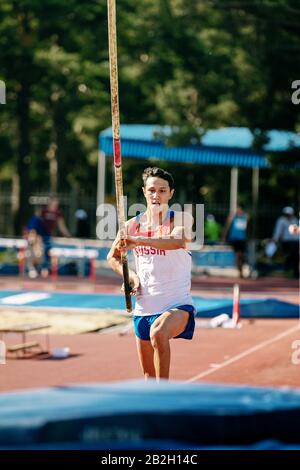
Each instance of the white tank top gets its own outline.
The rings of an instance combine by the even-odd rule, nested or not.
[[[136,297],[135,315],[142,316],[157,314],[161,314],[171,308],[177,307],[181,305],[193,305],[193,303],[190,291],[191,287],[191,254],[187,249],[167,250],[163,250],[145,246],[141,246],[134,249],[134,255],[137,274],[140,280],[140,292]],[[169,233],[174,217],[173,211],[169,211],[165,220],[159,228],[160,233]],[[145,235],[140,232],[139,225],[140,216],[135,218],[135,228],[130,227],[130,235]]]

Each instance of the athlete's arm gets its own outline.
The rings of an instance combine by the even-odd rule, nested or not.
[[[172,250],[176,250],[182,248],[186,248],[186,243],[192,240],[192,234],[193,218],[191,214],[187,213],[182,213],[179,221],[175,218],[175,225],[170,235],[165,235],[161,237],[144,237],[140,236],[136,237],[126,237],[126,245],[123,247],[118,244],[118,248],[121,252],[122,250],[127,251],[134,248],[139,246],[143,246],[152,247],[157,249]],[[178,223],[181,225],[176,225],[176,222]]]

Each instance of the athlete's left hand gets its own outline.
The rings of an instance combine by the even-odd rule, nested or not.
[[[129,278],[129,282],[131,289],[131,295],[135,296],[139,290],[140,286],[140,282],[139,278],[136,273],[132,272],[131,271]],[[123,282],[121,289],[122,292],[125,292],[125,289],[124,284]]]

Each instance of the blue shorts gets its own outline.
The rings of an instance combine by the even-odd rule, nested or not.
[[[161,314],[153,314],[155,315],[139,316],[133,316],[135,335],[139,338],[143,340],[150,340],[150,331],[151,327],[154,322]],[[177,307],[172,307],[174,308],[187,311],[189,314],[189,319],[187,325],[185,329],[182,333],[174,338],[181,338],[191,340],[193,337],[195,326],[195,310],[194,306],[190,305],[182,305]]]

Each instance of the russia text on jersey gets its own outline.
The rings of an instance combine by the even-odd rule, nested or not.
[[[151,247],[145,247],[139,246],[134,249],[134,251],[137,257],[138,256],[153,255],[166,256],[166,250],[158,249]]]

